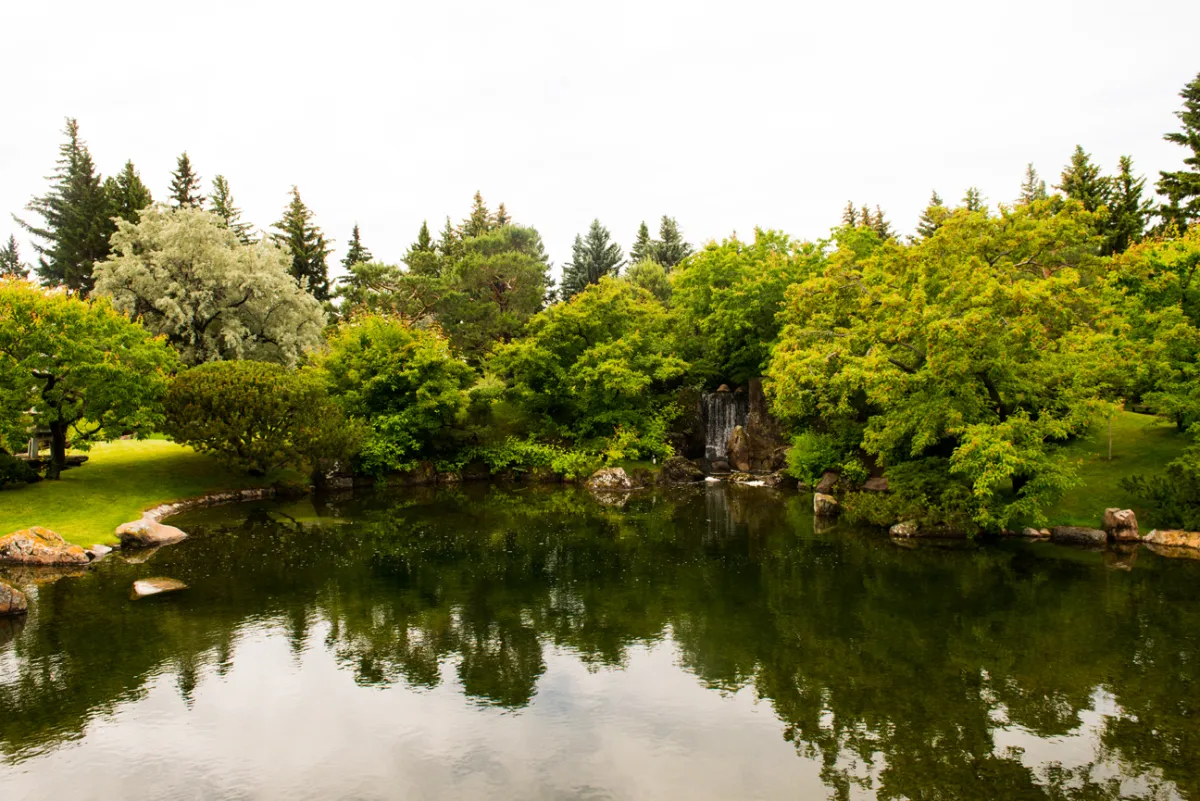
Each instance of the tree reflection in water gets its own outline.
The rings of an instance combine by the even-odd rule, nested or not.
[[[631,648],[670,639],[687,671],[718,692],[749,687],[770,705],[800,757],[815,760],[834,798],[849,798],[855,789],[884,799],[1200,797],[1200,614],[1195,591],[1200,562],[1171,561],[1146,553],[1116,571],[1097,553],[1029,543],[899,548],[873,532],[814,531],[808,499],[762,489],[712,485],[636,495],[622,505],[604,505],[573,489],[472,487],[323,501],[303,515],[279,506],[231,507],[194,514],[186,525],[196,536],[138,566],[109,559],[85,576],[40,584],[28,624],[0,622],[0,753],[12,764],[84,735],[89,720],[141,695],[151,677],[167,671],[187,699],[207,670],[222,674],[236,661],[238,633],[252,624],[284,631],[297,655],[322,631],[326,647],[362,686],[436,687],[451,665],[466,696],[476,703],[518,710],[531,704],[547,664],[546,649],[555,646],[593,668],[626,666]],[[1090,764],[1064,767],[1010,745],[1088,732],[1087,720],[1097,720]],[[181,578],[192,588],[169,603],[134,603],[125,599],[132,579],[157,573]]]

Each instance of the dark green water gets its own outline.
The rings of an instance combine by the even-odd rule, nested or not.
[[[83,576],[40,585],[29,621],[0,628],[0,799],[745,799],[749,798],[1016,799],[1200,798],[1200,561],[1170,560],[1142,551],[1131,557],[1029,543],[902,548],[875,534],[814,531],[807,498],[758,489],[711,485],[632,497],[624,506],[605,506],[574,490],[545,489],[414,492],[331,503],[224,507],[178,520],[194,537],[137,565],[110,558]],[[185,593],[134,602],[127,599],[133,579],[160,574],[188,582]]]

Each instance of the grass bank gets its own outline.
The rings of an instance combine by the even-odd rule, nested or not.
[[[1167,463],[1178,457],[1192,440],[1179,432],[1174,425],[1154,416],[1124,412],[1112,420],[1112,458],[1109,460],[1109,429],[1106,422],[1101,421],[1094,425],[1089,435],[1072,443],[1065,449],[1067,456],[1076,463],[1082,485],[1071,490],[1065,498],[1046,511],[1052,525],[1076,525],[1099,527],[1105,507],[1133,508],[1137,514],[1140,528],[1146,533],[1156,525],[1153,515],[1120,486],[1121,479],[1136,474],[1153,474],[1163,472]]]
[[[233,470],[214,458],[166,440],[123,440],[95,446],[89,453],[89,461],[83,466],[64,471],[61,480],[0,489],[0,535],[37,525],[52,529],[71,542],[82,545],[116,542],[114,530],[121,523],[138,518],[144,510],[163,503],[213,492],[262,486],[270,481]]]

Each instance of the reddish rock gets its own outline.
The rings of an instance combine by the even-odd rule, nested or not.
[[[837,499],[830,495],[818,492],[814,496],[814,513],[819,517],[832,517],[838,515],[840,511],[840,507]]]
[[[32,528],[15,532],[0,538],[0,563],[27,565],[54,566],[65,566],[87,564],[90,560],[84,549],[79,546],[66,543],[62,536],[44,527],[37,526]]]
[[[1200,532],[1176,530],[1153,530],[1142,539],[1145,543],[1166,548],[1188,548],[1200,551]]]
[[[5,582],[0,580],[0,617],[5,617],[26,614],[28,606],[27,599],[23,593]]]

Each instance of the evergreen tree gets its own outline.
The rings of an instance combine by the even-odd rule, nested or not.
[[[564,265],[561,287],[562,299],[567,300],[584,289],[590,284],[596,284],[606,275],[617,275],[624,262],[621,246],[611,240],[610,233],[596,218],[591,224],[586,237],[576,235],[573,247],[573,260]]]
[[[860,215],[860,226],[871,228],[874,226],[874,220],[870,209],[868,205],[864,203],[861,208]]]
[[[213,180],[213,190],[209,199],[212,205],[212,212],[221,218],[228,229],[234,233],[243,244],[250,244],[252,241],[250,224],[241,221],[242,211],[236,207],[227,179],[222,175],[216,175]]]
[[[931,238],[941,226],[948,211],[944,205],[943,200],[935,190],[931,194],[929,203],[919,219],[917,227],[918,237],[922,240]]]
[[[422,225],[418,233],[417,239],[410,248],[410,252],[432,252],[436,249],[433,241],[428,228],[427,221],[423,221]]]
[[[448,216],[437,245],[437,250],[444,261],[454,261],[462,255],[462,237],[452,224]]]
[[[481,193],[477,191],[474,196],[473,205],[470,215],[462,224],[461,231],[463,238],[471,238],[481,236],[494,228],[494,221],[483,200]]]
[[[330,245],[319,228],[313,222],[313,213],[302,201],[297,187],[293,186],[291,200],[282,217],[274,226],[279,233],[272,238],[291,255],[291,273],[296,280],[319,300],[326,300],[330,297],[327,258],[331,251]]]
[[[684,241],[674,218],[664,215],[661,220],[658,240],[653,243],[652,258],[664,267],[668,272],[693,253],[691,245]]]
[[[1165,134],[1164,139],[1184,147],[1188,152],[1184,159],[1185,169],[1171,172],[1161,171],[1157,190],[1168,198],[1168,203],[1160,212],[1165,224],[1175,223],[1181,230],[1200,220],[1200,73],[1187,85],[1180,94],[1184,101],[1183,109],[1175,113],[1182,123],[1182,130]]]
[[[150,190],[142,181],[132,162],[127,161],[122,171],[115,177],[109,177],[103,184],[110,203],[110,214],[136,224],[138,220],[138,213],[152,204],[153,200]]]
[[[848,201],[847,205],[843,211],[842,220],[842,225],[851,228],[857,228],[859,224],[859,212],[852,201]]]
[[[1061,178],[1061,183],[1057,186],[1068,198],[1080,201],[1087,211],[1094,212],[1100,208],[1108,205],[1111,189],[1111,180],[1101,174],[1100,168],[1091,161],[1090,154],[1086,153],[1081,146],[1077,145],[1069,163],[1064,169]]]
[[[27,278],[28,268],[21,260],[17,243],[14,236],[10,235],[8,242],[4,247],[0,247],[0,278]]]
[[[200,177],[194,173],[186,150],[178,158],[176,170],[172,174],[171,190],[170,196],[175,207],[201,207],[203,202]]]
[[[1118,175],[1112,180],[1109,208],[1109,214],[1103,254],[1109,255],[1123,252],[1142,238],[1154,204],[1143,196],[1146,177],[1134,177],[1132,157],[1122,156],[1119,161]]]
[[[45,195],[32,199],[26,208],[42,217],[42,225],[33,225],[16,218],[19,225],[43,243],[35,241],[34,248],[39,257],[35,270],[42,281],[49,285],[62,285],[73,291],[88,294],[93,284],[92,270],[95,263],[107,257],[109,250],[108,240],[115,227],[111,217],[110,201],[86,145],[80,138],[76,119],[68,118],[65,130],[67,141],[61,146],[56,172],[46,178],[53,183]]]
[[[1038,174],[1032,163],[1028,163],[1024,180],[1021,185],[1021,192],[1017,202],[1021,205],[1027,205],[1033,202],[1048,199],[1046,183]]]
[[[986,212],[986,206],[979,190],[975,187],[969,187],[966,192],[962,201],[964,208],[970,212]]]
[[[651,258],[652,250],[653,246],[648,227],[643,220],[640,225],[633,245],[630,252],[630,264],[637,264]]]
[[[362,244],[359,227],[357,223],[354,224],[347,252],[341,263],[347,270],[355,264],[368,263],[373,260],[373,256],[369,250]]]
[[[886,240],[891,239],[894,235],[890,224],[886,219],[880,207],[876,204],[875,213],[870,224],[872,228],[882,240]]]
[[[502,227],[511,224],[512,220],[508,214],[504,203],[501,202],[493,219],[494,227]]]

